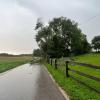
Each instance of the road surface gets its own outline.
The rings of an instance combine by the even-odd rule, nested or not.
[[[46,70],[41,66],[37,64],[31,66],[30,64],[27,64],[20,66],[9,71],[5,72],[1,74],[0,75],[0,100],[65,100],[65,99],[55,84],[51,79]]]

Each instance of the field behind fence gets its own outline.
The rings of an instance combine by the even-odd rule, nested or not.
[[[79,62],[74,61],[70,60],[67,58],[62,58],[60,59],[50,59],[49,62],[52,66],[53,68],[54,66],[55,70],[60,70],[66,77],[67,78],[71,78],[75,80],[79,83],[84,85],[93,91],[95,91],[95,92],[100,94],[100,66],[98,66],[90,64]]]

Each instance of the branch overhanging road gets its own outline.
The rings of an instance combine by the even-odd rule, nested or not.
[[[0,100],[66,100],[62,94],[59,90],[58,88],[52,80],[45,69],[41,66],[37,64],[30,66],[29,64],[25,64],[25,65],[20,66],[11,70],[7,72],[5,72],[1,74],[0,75]]]

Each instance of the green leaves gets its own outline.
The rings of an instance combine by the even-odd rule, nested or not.
[[[95,36],[92,41],[92,45],[93,49],[97,51],[98,52],[100,52],[100,36]]]
[[[87,49],[89,45],[88,44],[86,37],[84,38],[85,35],[84,35],[78,27],[78,24],[73,21],[70,21],[72,20],[65,18],[67,17],[58,17],[60,18],[55,18],[51,21],[45,26],[43,24],[41,28],[40,21],[38,21],[38,23],[36,25],[38,32],[37,30],[36,40],[40,48],[44,53],[45,56],[53,57],[54,58],[58,58],[63,56],[67,56],[73,54],[79,54],[88,52],[89,49],[86,50],[86,47]]]

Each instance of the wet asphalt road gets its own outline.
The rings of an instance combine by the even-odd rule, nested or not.
[[[43,67],[37,64],[30,66],[29,64],[25,64],[25,65],[20,66],[7,72],[0,74],[0,100],[65,100],[65,99],[53,81],[52,81],[47,72]]]

